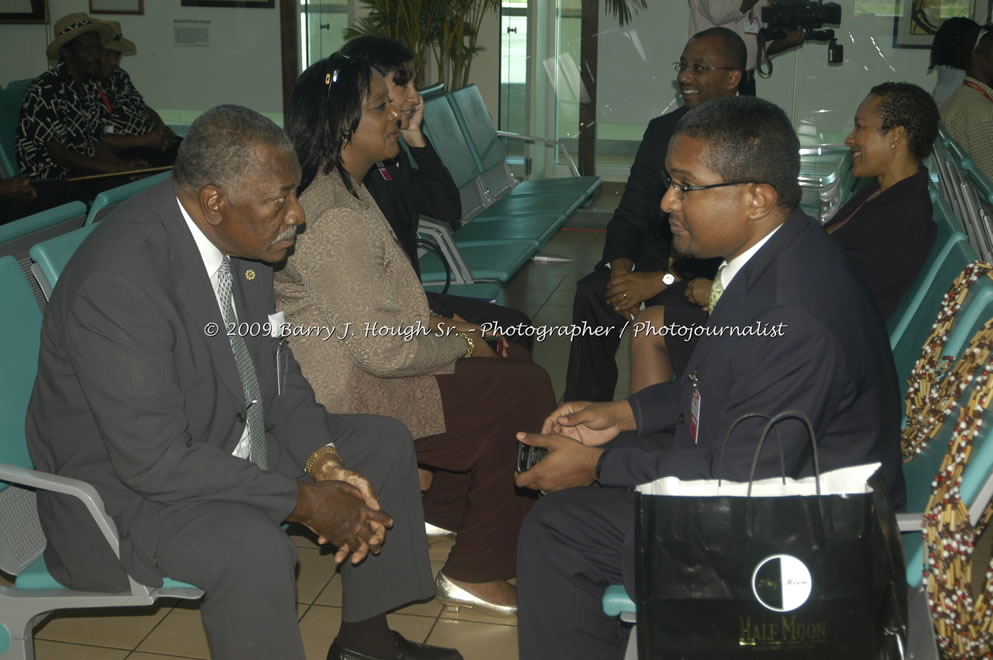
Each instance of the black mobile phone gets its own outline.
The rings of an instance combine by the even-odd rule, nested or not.
[[[517,472],[524,472],[530,469],[546,456],[550,450],[545,448],[528,445],[518,441],[517,452]]]

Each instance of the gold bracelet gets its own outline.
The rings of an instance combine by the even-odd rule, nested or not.
[[[342,463],[341,457],[334,446],[328,445],[319,448],[310,455],[305,464],[305,471],[315,482],[317,478],[314,472],[314,468],[318,460],[325,456],[329,455],[335,457],[339,463]]]
[[[469,358],[472,356],[474,349],[474,339],[466,332],[456,332],[455,335],[462,337],[466,341],[467,345],[467,349],[465,353],[462,357],[464,359]]]

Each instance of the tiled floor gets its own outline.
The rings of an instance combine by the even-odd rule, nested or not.
[[[164,601],[162,605],[138,610],[121,610],[112,615],[107,609],[97,614],[56,614],[35,629],[36,660],[163,660],[167,658],[204,659],[209,657],[196,603]],[[572,257],[573,263],[528,263],[502,291],[499,301],[527,312],[536,324],[563,325],[571,322],[572,294],[576,281],[590,271],[600,258],[604,237],[602,230],[561,230],[545,245],[543,252]],[[411,640],[459,648],[466,660],[517,660],[516,619],[489,616],[469,610],[449,613],[436,601],[411,605],[389,616],[390,626]],[[323,660],[340,623],[341,583],[331,556],[322,552],[309,537],[294,535],[299,549],[298,589],[298,613],[308,660]],[[533,356],[550,373],[557,398],[562,397],[569,346],[568,338],[552,338],[537,344]],[[580,224],[585,227],[605,224],[610,209],[617,204],[617,193],[608,188],[596,201],[591,211],[583,211]],[[618,353],[620,372],[618,396],[626,395],[628,387],[627,346],[623,344]],[[433,570],[440,570],[451,545],[443,541],[431,547]]]

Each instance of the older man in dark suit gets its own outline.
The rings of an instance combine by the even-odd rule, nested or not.
[[[565,403],[547,419],[541,435],[520,434],[528,443],[552,449],[543,462],[518,476],[518,485],[554,491],[532,509],[521,531],[518,556],[519,635],[522,659],[619,657],[625,640],[618,621],[602,614],[599,601],[607,584],[622,582],[635,594],[633,560],[634,486],[665,476],[693,479],[714,478],[719,447],[735,420],[749,412],[771,416],[788,409],[804,412],[814,426],[821,471],[878,461],[893,503],[899,510],[905,501],[899,442],[900,402],[888,340],[871,299],[840,246],[799,209],[798,141],[787,117],[777,106],[749,96],[714,100],[691,111],[678,123],[665,162],[671,176],[661,205],[669,217],[676,249],[700,258],[723,257],[711,296],[711,316],[686,370],[678,381],[654,385],[622,401],[607,403]],[[750,419],[736,426],[724,456],[722,477],[746,482],[763,419]],[[806,426],[790,419],[776,426],[789,477],[813,473]],[[767,443],[760,457],[755,478],[779,475],[781,462],[776,443]],[[603,488],[577,488],[597,480]]]
[[[99,491],[121,534],[121,558],[115,558],[77,502],[57,495],[39,495],[39,512],[50,543],[44,558],[53,576],[68,587],[114,591],[126,587],[126,572],[143,584],[158,585],[165,575],[205,589],[201,612],[213,659],[304,658],[295,604],[295,547],[279,526],[285,520],[300,522],[337,547],[335,561],[353,560],[342,568],[344,599],[341,628],[328,658],[462,658],[456,651],[411,643],[387,628],[385,611],[433,594],[412,442],[406,428],[388,417],[331,415],[320,407],[278,329],[282,322],[273,312],[271,263],[283,260],[305,215],[296,198],[301,169],[287,137],[276,125],[249,109],[221,105],[198,118],[179,152],[174,177],[130,201],[101,223],[67,265],[46,311],[38,374],[26,424],[30,455],[39,469],[88,481]]]

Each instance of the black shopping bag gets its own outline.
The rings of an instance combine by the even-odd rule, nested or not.
[[[640,659],[671,658],[878,659],[901,659],[906,636],[906,586],[902,551],[895,516],[874,465],[832,471],[802,480],[779,478],[736,484],[725,481],[683,482],[670,477],[638,488],[636,535],[638,646]],[[773,417],[766,426],[755,454],[776,422],[789,417],[802,419],[813,432],[803,413],[787,412]],[[817,474],[816,445],[811,437]]]

